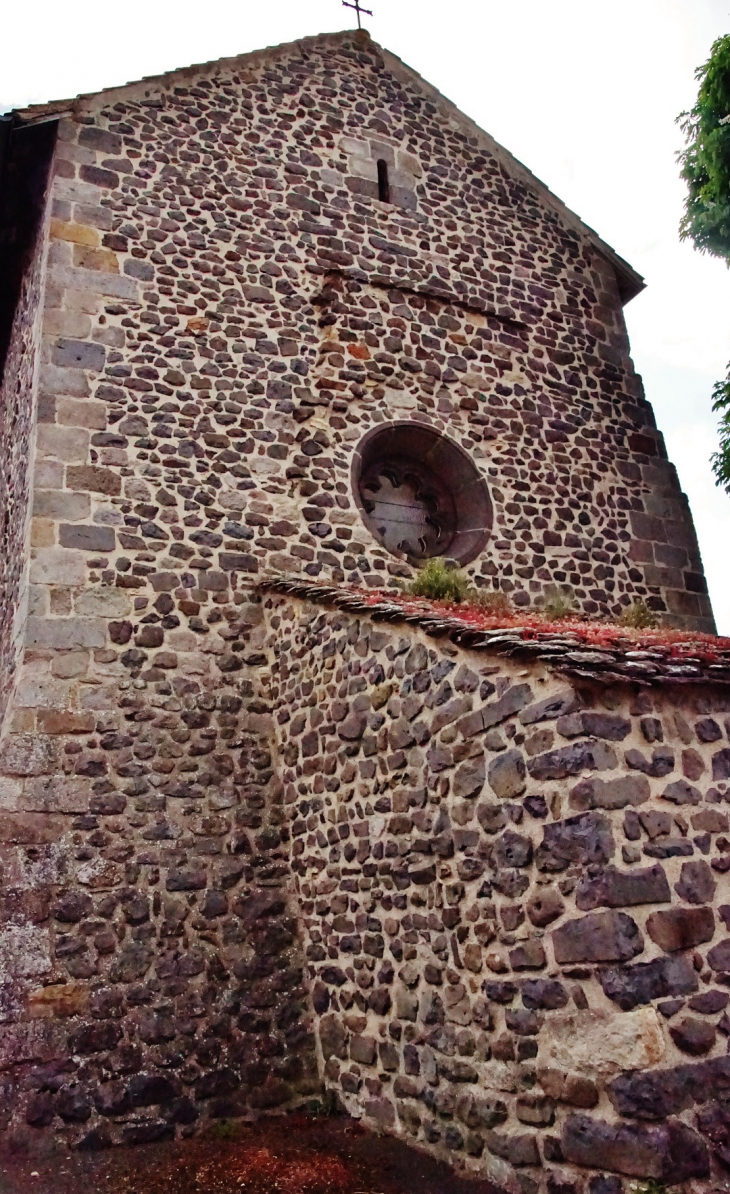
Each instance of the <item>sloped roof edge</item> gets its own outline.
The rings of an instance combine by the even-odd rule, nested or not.
[[[380,52],[387,67],[396,78],[415,85],[457,123],[465,133],[474,138],[499,160],[510,174],[519,178],[547,202],[566,225],[589,240],[614,269],[622,302],[627,302],[646,287],[643,277],[561,200],[523,164],[437,89],[397,56],[373,41],[365,29],[358,34]],[[36,123],[59,118],[66,114],[94,110],[100,101],[105,104],[133,96],[139,90],[149,91],[157,86],[169,86],[171,82],[208,71],[245,66],[253,67],[273,56],[290,51],[294,47],[301,47],[304,52],[324,43],[335,45],[359,33],[351,29],[334,33],[324,33],[222,59],[191,65],[73,98],[35,105],[12,111],[12,119],[19,124]]]

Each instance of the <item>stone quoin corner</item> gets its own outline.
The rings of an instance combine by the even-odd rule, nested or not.
[[[190,1135],[215,1118],[285,1113],[330,1091],[363,1123],[401,1137],[512,1194],[627,1194],[633,1185],[708,1194],[730,1183],[730,642],[717,639],[690,512],[630,357],[622,308],[644,285],[637,273],[503,148],[363,30],[313,38],[0,117],[0,1142],[54,1140],[89,1150]],[[506,593],[517,615],[487,628],[457,610],[405,599],[401,586],[428,557],[455,559],[478,591]],[[535,628],[535,610],[550,593],[569,589],[584,626]],[[661,619],[661,634],[620,632],[615,619],[639,598]]]

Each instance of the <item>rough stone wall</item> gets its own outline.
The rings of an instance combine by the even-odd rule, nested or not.
[[[287,598],[265,600],[273,671],[272,704],[281,757],[281,777],[323,1072],[353,1113],[483,1173],[514,1194],[620,1194],[624,1177],[650,1179],[696,1191],[723,1190],[728,1180],[730,937],[730,833],[730,695],[711,688],[575,687],[536,664],[528,668],[424,638],[417,628],[383,625]]]
[[[490,486],[496,514],[492,538],[470,569],[480,584],[508,589],[518,605],[536,601],[548,587],[570,585],[585,612],[615,613],[641,595],[674,626],[713,629],[691,520],[630,360],[615,271],[586,230],[493,142],[366,36],[338,35],[186,71],[80,101],[60,124],[41,454],[48,461],[38,500],[37,556],[57,561],[61,584],[81,584],[83,551],[103,554],[111,584],[114,555],[167,549],[181,569],[194,553],[252,575],[266,568],[379,585],[410,570],[379,547],[359,522],[349,471],[357,441],[383,420],[416,418],[451,436],[468,450]],[[120,492],[124,469],[168,486],[167,506]],[[389,163],[392,203],[377,200],[376,159]],[[203,497],[177,491],[188,470],[201,481]],[[237,490],[235,507],[217,502],[221,487]],[[105,510],[91,510],[97,494],[106,495]],[[64,478],[51,460],[70,466]]]
[[[393,419],[419,419],[458,440],[489,483],[495,533],[470,570],[481,584],[510,588],[518,605],[553,584],[571,584],[586,612],[613,610],[644,594],[673,624],[711,627],[709,606],[683,500],[632,370],[613,270],[592,240],[527,174],[410,73],[365,38],[330,36],[77,101],[58,124],[37,417],[29,605],[24,656],[0,751],[0,1068],[3,1124],[30,1131],[44,1127],[89,1147],[192,1131],[197,1119],[288,1104],[317,1089],[296,906],[288,890],[290,864],[303,883],[299,820],[290,855],[292,742],[276,764],[261,607],[246,588],[268,570],[385,585],[409,570],[386,554],[360,523],[350,479],[352,456],[364,433]],[[532,872],[508,861],[498,897],[473,895],[476,920],[461,919],[462,895],[454,895],[457,954],[497,933],[525,936],[516,893]],[[470,796],[458,792],[471,773],[478,783],[480,736],[452,763],[462,730],[443,722],[431,772],[452,786],[429,790],[422,812],[426,837],[433,790],[455,825]],[[465,1066],[519,1063],[486,1057],[503,1006],[522,1024],[526,1009],[470,988],[462,997],[482,1034]],[[378,1116],[412,1124],[424,1108],[421,1140],[449,1113],[401,1091],[393,1110],[374,1069],[368,1094]],[[381,783],[379,765],[399,775],[416,747],[406,740],[380,760],[358,735],[345,741],[363,783]],[[318,780],[304,758],[303,800],[310,784],[338,783],[343,723],[322,743],[329,749]],[[406,1044],[423,1053],[425,1092],[437,1078],[436,1043],[406,1038],[418,1022],[405,1017],[401,1039],[385,1040],[400,1055]],[[584,798],[600,804],[640,798],[646,782],[640,770]],[[599,854],[623,841],[617,815],[586,809]],[[596,745],[576,748],[570,767],[625,766],[596,730]],[[319,977],[312,998],[321,1019],[326,985],[309,921],[323,916],[306,896],[307,948]],[[483,1141],[493,1166],[518,1132],[500,1125],[501,1105]],[[481,1110],[449,1136],[457,1157],[477,1151]],[[554,848],[577,884],[584,857],[569,828]],[[464,820],[466,872],[495,835]],[[377,158],[390,162],[393,203],[374,198]],[[327,671],[350,667],[349,645],[326,647]],[[623,943],[630,915],[608,912],[607,938]],[[638,1135],[636,1148],[655,1165],[664,1137]],[[372,879],[368,855],[359,878],[348,876],[338,898]],[[534,1033],[510,1027],[526,1064]],[[301,643],[289,669],[319,667]],[[372,953],[363,953],[358,991],[368,991]],[[433,885],[411,883],[391,897],[400,901]],[[689,828],[676,849],[702,853]],[[525,805],[503,792],[516,824]],[[452,699],[491,704],[467,688]],[[387,841],[412,842],[396,822]],[[680,862],[667,862],[671,883],[681,883]]]
[[[252,1114],[291,1103],[318,1088],[295,916],[288,901],[286,831],[270,747],[267,677],[259,664],[260,610],[218,574],[203,574],[192,588],[177,588],[175,576],[156,576],[158,595],[131,642],[132,622],[112,622],[112,635],[127,649],[28,649],[16,716],[36,732],[10,734],[3,752],[0,810],[0,1020],[1,1125],[15,1135],[47,1128],[74,1147],[94,1148],[169,1138],[208,1118]],[[177,634],[177,651],[158,651],[151,662],[147,652],[179,618],[169,612],[178,601],[197,622],[197,631]],[[109,589],[121,615],[128,600],[124,591]],[[105,591],[91,588],[84,594],[96,609]]]
[[[22,650],[27,612],[29,535],[32,483],[31,471],[35,425],[35,407],[47,238],[47,229],[41,226],[22,286],[5,360],[0,362],[0,732],[13,688]]]

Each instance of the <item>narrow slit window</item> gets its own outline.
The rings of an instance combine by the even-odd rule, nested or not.
[[[378,189],[378,196],[380,201],[386,203],[390,203],[390,188],[388,174],[388,166],[385,160],[381,159],[377,161]]]

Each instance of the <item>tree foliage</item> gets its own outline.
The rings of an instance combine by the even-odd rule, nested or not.
[[[708,60],[695,71],[699,86],[696,103],[690,111],[682,113],[678,119],[688,144],[680,154],[681,172],[688,189],[680,230],[681,240],[690,239],[697,249],[723,258],[730,266],[730,34],[715,40]],[[730,364],[727,379],[716,383],[712,395],[714,412],[720,414],[719,449],[710,459],[716,482],[730,494]]]
[[[698,249],[730,260],[730,34],[714,42],[709,59],[696,71],[699,87],[696,103],[690,111],[682,113],[678,119],[688,145],[680,155],[681,173],[688,186],[684,215],[680,225],[681,239],[690,239]]]

